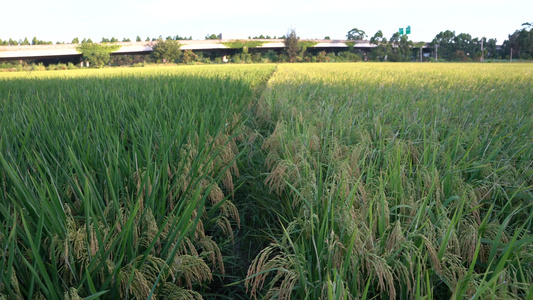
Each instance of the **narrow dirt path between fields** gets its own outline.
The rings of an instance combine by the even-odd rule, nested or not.
[[[276,229],[268,227],[279,223],[278,217],[274,212],[276,208],[276,197],[270,193],[269,189],[264,183],[268,171],[265,163],[266,153],[262,149],[263,141],[272,133],[273,127],[263,120],[263,114],[265,95],[268,91],[271,79],[275,76],[279,66],[276,67],[267,79],[254,88],[253,95],[246,112],[246,120],[244,125],[245,137],[239,146],[242,153],[237,163],[240,173],[239,179],[236,184],[239,188],[235,191],[234,202],[239,212],[241,222],[240,227],[234,231],[235,239],[231,253],[223,254],[229,258],[226,264],[226,278],[213,294],[226,295],[233,299],[250,299],[244,284],[248,269],[252,261],[260,251],[269,244],[268,233]],[[209,299],[209,295],[204,298]]]

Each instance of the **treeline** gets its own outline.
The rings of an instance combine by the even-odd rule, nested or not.
[[[405,61],[480,61],[484,59],[498,60],[505,59],[516,59],[529,60],[533,59],[533,23],[523,23],[522,28],[508,35],[508,39],[503,42],[501,46],[497,46],[497,39],[473,37],[467,33],[461,33],[457,34],[453,31],[448,30],[438,33],[430,43],[430,49],[423,49],[425,42],[416,43],[410,40],[407,34],[403,35],[396,31],[388,40],[379,29],[371,38],[362,30],[355,28],[347,32],[348,46],[352,46],[358,41],[367,40],[376,46],[369,51],[356,51],[363,60],[400,62]],[[15,40],[11,38],[4,40],[0,39],[0,45],[4,46],[13,45],[49,45],[53,42],[40,40],[35,37],[30,42],[27,37],[22,40]],[[317,55],[319,53],[309,54],[304,52],[291,58],[296,61],[322,61],[324,57],[333,55],[329,53]],[[146,37],[144,41],[169,41],[192,40],[192,36],[187,37],[177,36],[171,36],[154,38]],[[118,39],[114,37],[108,38],[103,37],[99,42],[104,43],[131,42],[129,38]],[[286,34],[279,37],[260,34],[259,36],[249,36],[248,39],[287,39]],[[81,40],[77,37],[72,40],[70,44],[77,44],[94,43],[89,37]],[[223,35],[207,34],[204,39],[221,39]],[[251,57],[247,57],[245,52],[242,61],[254,61]],[[138,35],[134,41],[139,42],[143,41]],[[345,55],[341,51],[336,54]],[[55,44],[64,44],[60,41]],[[266,54],[260,53],[262,57]],[[329,39],[328,35],[325,39]]]
[[[521,24],[524,28],[517,30],[509,36],[508,40],[504,41],[502,51],[506,57],[517,57],[521,59],[525,59],[529,60],[533,59],[533,22]]]
[[[502,59],[501,55],[496,46],[496,39],[484,39],[473,38],[468,34],[462,33],[457,35],[453,32],[448,30],[438,34],[429,44],[430,48],[425,50],[426,42],[414,42],[408,39],[408,35],[402,35],[399,33],[395,33],[388,39],[384,37],[382,32],[378,31],[375,35],[370,38],[370,43],[376,45],[369,53],[369,60],[376,61],[388,61],[395,62],[418,61],[480,61],[483,59]]]
[[[39,40],[35,37],[30,42],[27,37],[23,39],[17,40],[10,38],[6,40],[0,39],[0,46],[7,46],[30,45],[51,45],[55,44],[51,41],[47,41]],[[131,42],[131,38],[124,38],[120,39],[113,37],[110,38],[102,37],[102,39],[98,42],[103,43]],[[75,37],[70,43],[60,42],[56,42],[56,44],[76,44],[95,43],[89,38],[84,38],[80,41],[79,37]],[[164,40],[192,40],[192,36],[186,37],[177,36],[167,36]],[[152,38],[148,37],[143,41],[154,41],[163,40],[162,35],[157,38]],[[138,35],[135,40],[138,43],[144,40]]]
[[[483,59],[507,60],[512,59],[531,60],[533,57],[533,26],[529,23],[524,23],[522,28],[517,30],[512,34],[508,35],[508,40],[504,41],[501,47],[497,45],[497,40],[492,38],[488,39],[484,37],[480,38],[474,38],[469,34],[465,33],[455,34],[455,32],[448,30],[440,33],[434,38],[430,44],[432,48],[432,57],[436,57],[440,60],[453,61],[479,61]]]
[[[249,36],[248,39],[278,39],[278,37],[276,36],[271,37],[270,35],[264,35],[262,34],[258,36]],[[283,36],[280,36],[279,39],[284,39],[286,38],[284,34]]]
[[[175,41],[160,41],[154,47],[150,59],[156,63],[183,63],[187,64],[196,63],[222,63],[226,62],[237,63],[269,63],[291,62],[295,61],[300,62],[350,62],[361,61],[364,56],[360,53],[356,53],[353,48],[346,48],[345,50],[328,52],[312,48],[317,43],[306,41],[300,41],[296,40],[296,45],[292,46],[288,44],[289,38],[285,39],[286,49],[276,49],[278,50],[258,48],[261,42],[250,42],[232,43],[231,49],[224,51],[210,51],[194,52],[190,50],[182,51],[179,49],[181,45]],[[290,52],[294,48],[296,52]]]
[[[416,61],[420,60],[429,61],[481,61],[485,59],[497,60],[506,59],[506,60],[513,59],[531,60],[533,56],[533,24],[529,23],[524,23],[522,28],[509,35],[509,39],[504,41],[502,46],[497,46],[497,39],[482,37],[483,38],[473,37],[467,33],[461,33],[457,34],[453,31],[448,30],[438,33],[433,40],[429,43],[430,49],[423,51],[423,47],[427,44],[423,42],[416,43],[410,40],[408,35],[403,35],[398,32],[395,33],[388,39],[384,37],[382,31],[378,30],[368,41],[377,46],[368,53],[368,59],[374,61]],[[348,40],[359,41],[366,40],[367,36],[363,30],[355,28],[348,32],[346,36]]]
[[[411,61],[460,61],[465,62],[472,61],[512,59],[531,60],[533,56],[533,23],[524,23],[522,28],[509,35],[509,39],[504,41],[502,46],[497,46],[497,39],[475,38],[466,33],[457,34],[449,30],[439,32],[429,44],[429,50],[425,42],[412,42],[407,34],[394,33],[388,40],[380,29],[370,39],[364,31],[356,28],[349,31],[346,36],[348,47],[344,49],[334,48],[321,50],[313,47],[317,43],[312,41],[300,41],[294,30],[281,37],[285,43],[285,48],[272,50],[257,48],[263,41],[241,41],[226,43],[232,49],[212,51],[181,51],[179,40],[192,40],[192,37],[173,36],[153,38],[146,37],[145,41],[157,41],[152,55],[111,55],[112,46],[96,44],[89,38],[80,41],[77,37],[72,40],[72,44],[78,44],[78,49],[83,58],[66,60],[61,58],[20,62],[0,63],[0,69],[16,70],[71,69],[82,65],[91,67],[133,65],[138,66],[155,63],[202,64],[217,63],[255,63],[306,62],[341,62],[374,61],[406,62]],[[52,44],[52,42],[39,40],[35,37],[30,42],[26,37],[23,41],[0,40],[0,45],[35,45]],[[363,41],[367,41],[375,47],[364,50],[352,46]],[[115,36],[109,39],[104,37],[100,42],[104,44],[120,42]],[[259,35],[249,39],[267,39],[271,36]],[[205,37],[207,39],[222,38],[212,34]],[[129,42],[129,38],[123,38],[121,42]],[[141,37],[137,36],[135,41],[142,41]]]
[[[35,36],[30,42],[27,37],[23,39],[25,40],[18,40],[18,41],[11,38],[7,39],[9,40],[4,40],[0,39],[0,46],[7,46],[11,45],[15,46],[20,45],[53,45],[53,42],[49,41],[38,40]],[[61,44],[59,41],[57,44]]]

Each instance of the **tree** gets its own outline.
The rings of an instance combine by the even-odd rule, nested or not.
[[[181,54],[180,45],[179,43],[173,40],[168,40],[164,41],[160,40],[153,48],[152,57],[157,61],[161,61],[166,63],[175,61],[179,58]]]
[[[379,29],[374,36],[370,39],[370,43],[376,45],[376,47],[372,48],[371,53],[372,59],[378,61],[389,61],[398,62],[411,60],[411,49],[413,46],[413,42],[409,40],[408,36],[406,35],[401,36],[398,32],[395,32],[389,40],[383,37],[383,32]]]
[[[324,40],[325,39],[326,40],[330,40],[330,36],[325,36]]]
[[[119,41],[117,38],[113,37],[110,39],[111,44],[112,43],[120,42]]]
[[[462,51],[470,55],[475,53],[477,49],[477,40],[472,39],[472,35],[464,33],[461,33],[456,36],[453,38],[455,51]]]
[[[139,36],[136,37],[136,42],[141,42],[141,37]]]
[[[119,49],[121,47],[117,45],[101,45],[87,42],[82,44],[75,49],[82,54],[83,59],[89,62],[93,66],[99,67],[104,65],[108,63],[110,59],[110,53]]]
[[[499,54],[497,48],[497,40],[492,38],[491,38],[484,43],[484,48],[486,53],[486,57],[494,59],[499,57]]]
[[[354,28],[348,32],[346,36],[348,40],[364,40],[365,37],[367,37],[366,33],[362,30],[355,28]]]
[[[399,42],[395,52],[397,56],[398,57],[396,61],[409,61],[410,59],[411,49],[413,45],[413,42],[409,40],[407,35],[403,35],[402,37],[401,35]]]
[[[513,57],[518,57],[524,59],[531,59],[533,56],[533,28],[527,23],[522,24],[527,27],[520,30],[516,30],[514,33],[509,35],[507,40],[504,41],[503,46],[505,55],[510,55],[511,50],[512,48]],[[527,28],[532,28],[528,31]]]
[[[122,42],[130,42],[132,41],[128,38],[123,38]]]
[[[383,61],[387,60],[389,55],[392,55],[392,46],[387,41],[385,37],[375,48],[372,48],[371,53],[372,59],[378,61]]]
[[[207,34],[205,38],[206,40],[215,39],[219,39],[219,36],[218,36],[214,34],[210,34],[212,35]]]
[[[439,57],[441,57],[445,59],[450,59],[452,58],[455,51],[456,51],[454,45],[453,46],[453,41],[455,37],[455,32],[453,31],[447,30],[437,34],[431,43],[432,48],[433,47],[438,46],[438,51]]]
[[[192,36],[188,37],[190,38],[184,37],[182,37],[178,35],[177,35],[172,39],[177,40],[192,40]]]
[[[28,40],[26,36],[24,40],[21,44],[22,45],[30,45],[29,41]]]
[[[145,41],[147,42],[151,40],[150,39],[148,36]]]
[[[185,50],[182,57],[182,62],[189,64],[197,60],[198,58],[198,56],[190,50]]]
[[[77,36],[76,39],[75,37],[72,41],[72,44],[79,44],[79,40]]]
[[[468,61],[473,59],[477,61],[482,56],[481,49],[481,39],[477,38],[473,38],[470,34],[462,33],[456,35],[454,31],[447,30],[437,34],[431,43],[431,47],[434,48],[438,46],[438,57],[447,60]],[[496,40],[492,39],[488,41],[484,38],[482,38],[484,46],[484,54],[486,53],[490,57],[494,58],[498,55],[496,47]],[[504,47],[505,49],[505,42]]]
[[[398,41],[399,43],[401,37],[400,33],[396,32],[395,32],[390,39],[389,42],[393,44],[398,44]]]
[[[299,37],[297,37],[297,36],[294,29],[291,29],[287,34],[285,40],[284,38],[285,49],[290,60],[290,63],[292,63],[297,55],[301,48],[298,44]]]
[[[370,38],[370,43],[372,44],[379,45],[380,43],[383,39],[383,34],[381,30],[378,30],[372,38]]]
[[[32,45],[37,45],[38,43],[38,41],[36,37],[35,36],[32,40]]]

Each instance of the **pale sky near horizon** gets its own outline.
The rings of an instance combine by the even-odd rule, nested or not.
[[[178,35],[202,40],[208,34],[222,34],[225,39],[236,39],[262,35],[282,36],[292,27],[301,38],[323,38],[328,35],[333,39],[345,39],[346,33],[354,27],[364,30],[370,38],[379,29],[388,38],[401,27],[412,26],[411,40],[430,42],[439,32],[447,30],[468,33],[475,37],[496,38],[499,45],[514,31],[522,28],[521,23],[533,22],[533,0],[483,1],[454,0],[442,1],[414,0],[396,1],[386,0],[382,1],[338,0],[323,1],[311,0],[272,0],[263,2],[238,0],[220,1],[207,0],[203,2],[158,0],[151,1],[129,0],[94,0],[90,2],[59,0],[52,1],[32,0],[2,0],[0,7],[0,39],[32,39],[35,35],[39,40],[69,42],[74,38],[89,38],[98,43],[103,37],[130,38],[133,42],[138,34],[143,39]]]

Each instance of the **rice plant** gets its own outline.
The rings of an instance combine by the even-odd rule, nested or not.
[[[533,69],[527,64],[356,64],[240,65],[161,67],[0,74],[0,299],[190,299],[221,298],[300,299],[525,298],[533,293],[533,235]]]
[[[280,65],[256,107],[256,118],[267,133],[263,144],[267,172],[263,181],[286,209],[278,211],[281,228],[279,233],[272,236],[273,242],[259,253],[250,267],[246,283],[252,298],[280,299],[345,299],[368,298],[410,299],[415,298],[523,298],[530,292],[533,279],[533,238],[531,234],[533,209],[533,69],[528,65],[506,65],[320,64],[316,65]]]
[[[43,298],[50,299],[87,297],[91,298],[122,299],[200,299],[212,281],[214,274],[224,275],[225,267],[219,243],[233,238],[233,229],[240,226],[239,214],[231,200],[235,188],[234,181],[239,175],[236,161],[240,154],[236,144],[243,132],[241,114],[253,95],[253,89],[271,74],[273,66],[229,68],[220,66],[207,68],[156,68],[145,70],[74,71],[55,74],[35,72],[21,76],[2,76],[0,87],[1,102],[0,109],[0,216],[0,296],[15,299]]]

